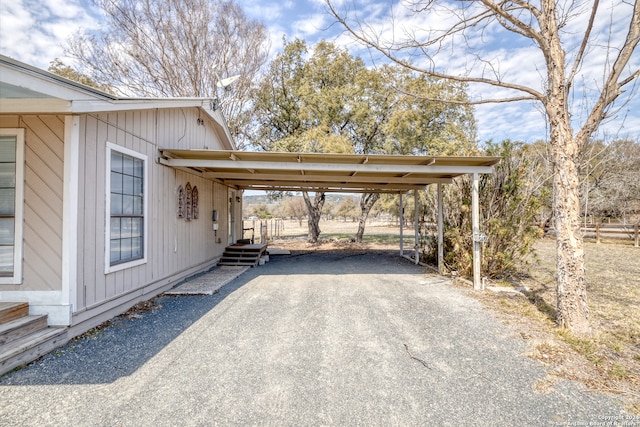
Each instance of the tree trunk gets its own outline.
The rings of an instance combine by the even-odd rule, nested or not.
[[[303,192],[303,197],[308,210],[308,242],[313,243],[317,243],[321,231],[319,227],[319,223],[321,216],[322,210],[325,200],[325,192],[316,192],[313,202],[310,198],[308,192]]]
[[[380,196],[379,193],[370,193],[366,194],[363,194],[360,201],[361,214],[359,220],[358,228],[357,232],[355,236],[355,242],[360,243],[362,242],[364,232],[367,218],[371,209]]]
[[[553,208],[556,236],[557,298],[557,323],[577,335],[586,335],[590,334],[589,315],[586,294],[586,285],[583,242],[580,225],[579,177],[578,162],[579,152],[587,137],[587,133],[581,140],[574,138],[569,107],[570,82],[566,82],[565,55],[558,31],[558,24],[555,20],[556,4],[550,0],[542,1],[545,19],[540,22],[542,34],[546,36],[541,47],[545,53],[547,62],[548,88],[544,104],[549,123],[553,170]]]
[[[589,322],[589,313],[586,294],[586,280],[585,276],[583,240],[580,225],[580,211],[578,157],[580,143],[572,137],[570,126],[552,126],[551,133],[552,143],[554,196],[553,201],[553,207],[556,235],[557,297],[557,323],[577,335],[587,335],[591,332]]]

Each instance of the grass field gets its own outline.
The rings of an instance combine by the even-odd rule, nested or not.
[[[520,277],[511,281],[492,284],[507,287],[527,286],[526,296],[521,294],[466,291],[494,311],[500,319],[511,326],[514,333],[529,343],[529,356],[547,365],[548,377],[535,386],[538,392],[547,392],[559,378],[578,380],[592,389],[616,394],[628,409],[640,415],[640,248],[635,248],[632,241],[603,243],[585,242],[587,288],[593,334],[589,337],[575,337],[555,325],[556,300],[555,283],[555,242],[551,239],[542,239],[535,246],[535,252],[526,260],[527,266]],[[347,249],[357,229],[357,222],[323,221],[320,225],[322,231],[320,244],[313,245],[306,243],[307,227],[305,220],[301,225],[296,221],[285,221],[271,240],[272,245],[297,249]],[[358,248],[385,249],[399,249],[399,226],[374,222],[367,225],[363,243]],[[405,248],[409,250],[414,247],[413,229],[405,229]]]
[[[303,220],[301,225],[297,220],[269,220],[266,227],[268,232],[269,240],[273,241],[288,240],[306,240],[308,233],[308,228],[306,220]],[[390,224],[385,221],[369,221],[365,229],[365,234],[363,238],[364,243],[394,245],[393,248],[399,247],[400,236],[399,235],[399,226],[396,224]],[[358,227],[358,223],[353,221],[332,220],[332,221],[320,221],[321,234],[320,237],[321,242],[348,242],[354,237]],[[245,221],[244,228],[255,227],[256,241],[259,241],[259,221]],[[405,242],[410,242],[412,247],[414,243],[414,230],[405,228],[404,232]],[[247,231],[244,235],[248,237],[251,232]]]
[[[543,239],[536,244],[534,253],[529,260],[528,274],[518,282],[530,289],[526,298],[496,296],[486,299],[488,304],[506,314],[518,326],[523,337],[532,339],[532,355],[551,367],[552,376],[576,379],[595,389],[619,394],[636,414],[640,414],[640,248],[635,248],[630,241],[622,243],[603,243],[585,242],[585,265],[587,281],[587,293],[593,332],[589,338],[577,338],[554,325],[557,295],[555,289],[555,240]]]

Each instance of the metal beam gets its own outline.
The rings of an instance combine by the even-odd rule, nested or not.
[[[404,194],[400,193],[399,198],[399,212],[400,234],[400,256],[404,256],[404,251],[403,230],[404,215],[403,204],[403,195]]]
[[[305,175],[274,173],[250,173],[222,171],[204,172],[203,177],[209,179],[240,179],[263,180],[276,180],[296,182],[316,181],[321,182],[334,182],[339,183],[343,182],[366,183],[390,183],[419,184],[424,185],[432,183],[439,183],[448,184],[453,182],[452,178],[428,177],[411,177],[407,178],[403,177],[370,176],[334,175],[330,176],[324,175]]]
[[[395,194],[399,194],[406,191],[406,190],[390,188],[386,189],[352,188],[332,187],[327,188],[325,187],[312,187],[290,186],[277,187],[279,186],[264,185],[260,186],[257,185],[253,186],[237,186],[238,189],[262,191],[287,191],[296,192],[300,191],[323,192],[332,192],[355,193],[376,193]]]
[[[419,205],[418,194],[418,190],[414,188],[414,219],[415,253],[415,264],[417,265],[419,262],[419,211],[418,209]]]
[[[443,274],[444,268],[443,236],[443,205],[442,184],[438,184],[437,187],[438,221],[438,234],[437,238],[438,250],[437,266],[439,274]]]
[[[186,167],[220,169],[261,170],[276,170],[317,171],[366,172],[377,173],[381,172],[392,173],[426,173],[447,174],[492,173],[493,166],[467,166],[417,165],[359,164],[327,163],[301,163],[257,161],[231,161],[227,160],[160,158],[161,164],[172,167]]]
[[[473,173],[472,190],[472,230],[473,234],[472,238],[473,242],[473,279],[474,289],[479,290],[481,287],[481,264],[480,254],[481,248],[479,224],[479,182],[478,173]]]
[[[360,183],[356,182],[350,183],[330,183],[322,181],[312,181],[312,182],[292,180],[293,181],[263,180],[225,180],[222,182],[227,185],[246,186],[295,186],[316,188],[329,187],[338,187],[347,189],[351,188],[372,189],[370,190],[383,189],[393,189],[404,190],[423,189],[426,185],[419,185],[395,183]]]

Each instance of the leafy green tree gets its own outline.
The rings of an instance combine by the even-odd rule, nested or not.
[[[309,57],[306,43],[297,39],[286,44],[283,52],[272,61],[268,72],[258,86],[255,98],[255,118],[258,125],[254,131],[256,145],[268,151],[352,153],[363,154],[468,154],[475,149],[475,126],[472,109],[466,106],[432,102],[427,99],[436,93],[454,99],[465,99],[465,86],[412,75],[399,67],[385,66],[378,69],[368,69],[362,60],[326,41],[317,44]],[[318,189],[312,198],[306,191],[303,195],[309,212],[309,241],[315,242],[320,234],[319,221],[325,199],[322,190]],[[359,225],[355,240],[361,242],[369,212],[379,198],[379,193],[362,194],[360,201]],[[414,92],[423,94],[424,98],[408,95],[396,89],[405,85]]]
[[[403,92],[398,92],[394,109],[385,127],[386,143],[384,151],[390,154],[415,155],[472,155],[478,153],[476,142],[477,138],[476,125],[472,107],[464,103],[468,101],[465,84],[421,75],[415,75],[398,67],[395,86],[403,88]],[[434,101],[434,99],[447,99],[453,102]]]
[[[298,139],[306,128],[300,111],[303,100],[299,92],[304,76],[305,60],[308,50],[305,42],[298,39],[286,43],[282,52],[276,55],[270,64],[268,70],[260,80],[252,95],[254,102],[253,111],[254,119],[253,123],[257,124],[252,130],[251,137],[253,145],[265,151],[274,151],[295,152],[302,151]]]
[[[268,151],[331,153],[354,153],[354,146],[348,130],[355,116],[355,102],[360,99],[362,74],[367,72],[362,60],[351,56],[345,51],[326,41],[318,42],[308,59],[306,43],[297,39],[286,44],[282,53],[276,56],[270,65],[269,70],[259,84],[255,98],[254,111],[256,122],[260,124],[254,131],[255,144]],[[325,199],[323,189],[317,189],[313,195],[306,191],[302,193],[308,210],[308,241],[316,242],[321,232],[319,224]]]
[[[478,152],[476,144],[476,126],[472,108],[462,102],[467,100],[466,85],[459,83],[413,74],[399,67],[386,66],[379,75],[383,77],[383,83],[376,88],[386,95],[383,100],[379,98],[380,105],[386,108],[387,113],[379,123],[376,139],[381,141],[381,145],[369,144],[371,152],[408,155],[472,155]],[[360,202],[361,214],[355,240],[361,243],[366,221],[371,209],[380,197],[378,193],[362,194]],[[432,101],[437,98],[454,100],[454,103]],[[401,92],[396,88],[404,88]],[[380,120],[380,115],[375,118]]]
[[[255,205],[252,209],[252,215],[257,217],[260,219],[269,219],[273,217],[273,215],[270,211],[266,204],[257,204],[259,205]]]
[[[338,206],[335,215],[338,217],[342,217],[346,223],[347,218],[353,218],[358,217],[358,211],[356,203],[353,197],[349,196],[350,197],[345,197],[342,201]]]

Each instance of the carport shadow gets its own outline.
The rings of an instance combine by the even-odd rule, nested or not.
[[[274,275],[283,274],[287,275],[298,274],[395,274],[399,273],[408,274],[422,274],[425,270],[424,266],[416,265],[409,260],[399,255],[397,250],[350,249],[312,250],[301,250],[291,251],[291,255],[276,255],[270,257],[269,269],[260,272],[264,275]]]
[[[134,310],[114,318],[105,324],[86,333],[23,368],[12,371],[0,377],[0,386],[13,385],[96,384],[112,383],[122,377],[131,375],[187,329],[231,294],[244,286],[251,279],[242,275],[220,289],[217,294],[200,296],[173,296],[161,295],[151,300],[146,310]]]
[[[295,251],[290,255],[272,256],[269,263],[249,270],[220,289],[218,293],[208,296],[173,296],[161,295],[153,299],[145,310],[135,311],[115,317],[105,325],[88,332],[27,366],[0,377],[0,386],[16,385],[91,384],[101,384],[112,383],[120,378],[131,375],[202,317],[215,308],[218,304],[258,276],[271,275],[312,274],[423,274],[425,269],[398,255],[397,251],[349,250],[312,251]]]

